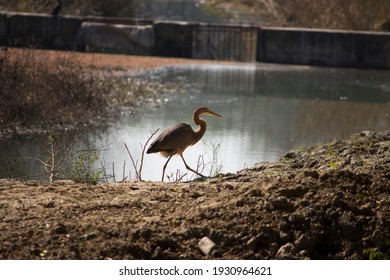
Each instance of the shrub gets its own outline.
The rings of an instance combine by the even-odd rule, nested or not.
[[[88,151],[83,151],[79,152],[75,162],[72,167],[72,175],[71,177],[75,182],[80,183],[94,184],[94,185],[98,184],[100,180],[103,173],[103,169],[94,169],[94,165],[100,158],[100,153],[96,150],[92,150]]]
[[[90,124],[92,120],[100,120],[104,114],[107,104],[104,87],[100,86],[99,80],[90,72],[84,70],[78,60],[71,56],[53,52],[43,52],[31,50],[2,50],[0,54],[0,100],[0,129],[29,129],[33,128],[38,129],[43,127],[51,129],[60,128],[73,128],[80,125]]]

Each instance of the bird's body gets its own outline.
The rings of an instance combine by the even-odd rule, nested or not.
[[[190,125],[185,123],[181,123],[174,126],[162,132],[154,141],[149,147],[146,154],[155,153],[159,153],[168,158],[168,159],[163,169],[162,182],[164,178],[165,169],[169,161],[173,155],[180,155],[183,160],[185,164],[186,168],[199,175],[204,176],[189,167],[185,161],[182,155],[186,148],[197,143],[203,136],[206,130],[206,121],[198,116],[202,114],[219,117],[223,117],[216,113],[205,107],[202,107],[197,109],[194,113],[193,119],[195,123],[201,127],[194,131]]]
[[[53,9],[51,13],[53,16],[57,16],[61,11],[62,7],[62,2],[63,1],[59,0],[58,1],[56,5]]]
[[[172,156],[178,154],[182,154],[187,147],[193,145],[198,142],[202,135],[196,134],[196,132],[192,129],[191,125],[184,123],[180,123],[162,132],[156,140],[152,143],[147,152],[148,153],[153,153],[158,152],[165,157]],[[197,139],[195,138],[199,138],[196,142],[192,139]]]

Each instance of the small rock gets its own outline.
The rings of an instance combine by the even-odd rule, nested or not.
[[[294,257],[298,254],[298,250],[297,249],[294,245],[293,243],[287,243],[279,248],[276,254],[276,257],[281,258],[290,258]]]
[[[207,237],[204,237],[199,241],[198,245],[199,249],[206,255],[210,255],[209,254],[213,249],[216,245],[212,240]]]

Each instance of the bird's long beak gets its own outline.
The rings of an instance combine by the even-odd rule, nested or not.
[[[210,110],[204,113],[207,115],[218,117],[221,117],[222,119],[223,116]]]

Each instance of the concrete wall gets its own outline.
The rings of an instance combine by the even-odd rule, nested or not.
[[[45,14],[15,13],[0,13],[0,43],[5,45],[16,46],[32,46],[40,48],[47,48],[104,52],[133,54],[152,55],[154,50],[154,29],[152,25],[146,26],[147,21],[130,19],[93,17],[83,17],[61,16],[55,17]],[[116,23],[127,23],[126,25]]]
[[[342,67],[384,68],[390,68],[390,33],[378,32],[359,32],[311,29],[279,28],[260,28],[258,35],[258,53],[257,60],[265,62],[312,65]]]
[[[158,21],[154,23],[155,44],[154,49],[154,55],[167,57],[171,57],[192,58],[193,25],[185,22],[172,22]]]
[[[153,26],[135,26],[129,25],[109,24],[89,22],[83,22],[79,30],[77,37],[77,44],[79,49],[83,49],[88,51],[101,52],[122,53],[142,55],[153,55],[154,39]]]
[[[0,44],[4,44],[7,40],[8,34],[7,22],[6,15],[0,13]]]
[[[215,26],[211,25],[205,26],[197,24],[184,22],[150,21],[135,19],[92,17],[77,17],[63,16],[55,17],[43,14],[11,13],[0,13],[0,43],[4,45],[19,46],[32,45],[36,47],[79,50],[174,57],[210,59],[226,59],[242,61],[249,61],[343,67],[382,68],[390,69],[390,33],[378,32],[361,32],[326,30],[287,28],[259,28],[251,26]]]
[[[75,49],[76,45],[76,36],[82,21],[81,18],[75,17],[53,17],[49,15],[44,15],[21,13],[6,13],[6,22],[4,23],[6,31],[6,40],[10,45],[23,46],[31,44],[40,47],[67,49]]]
[[[86,16],[82,18],[84,22],[92,22],[101,23],[112,24],[133,25],[152,25],[153,21],[148,19],[136,18],[132,18],[114,17],[110,17],[90,16]]]

